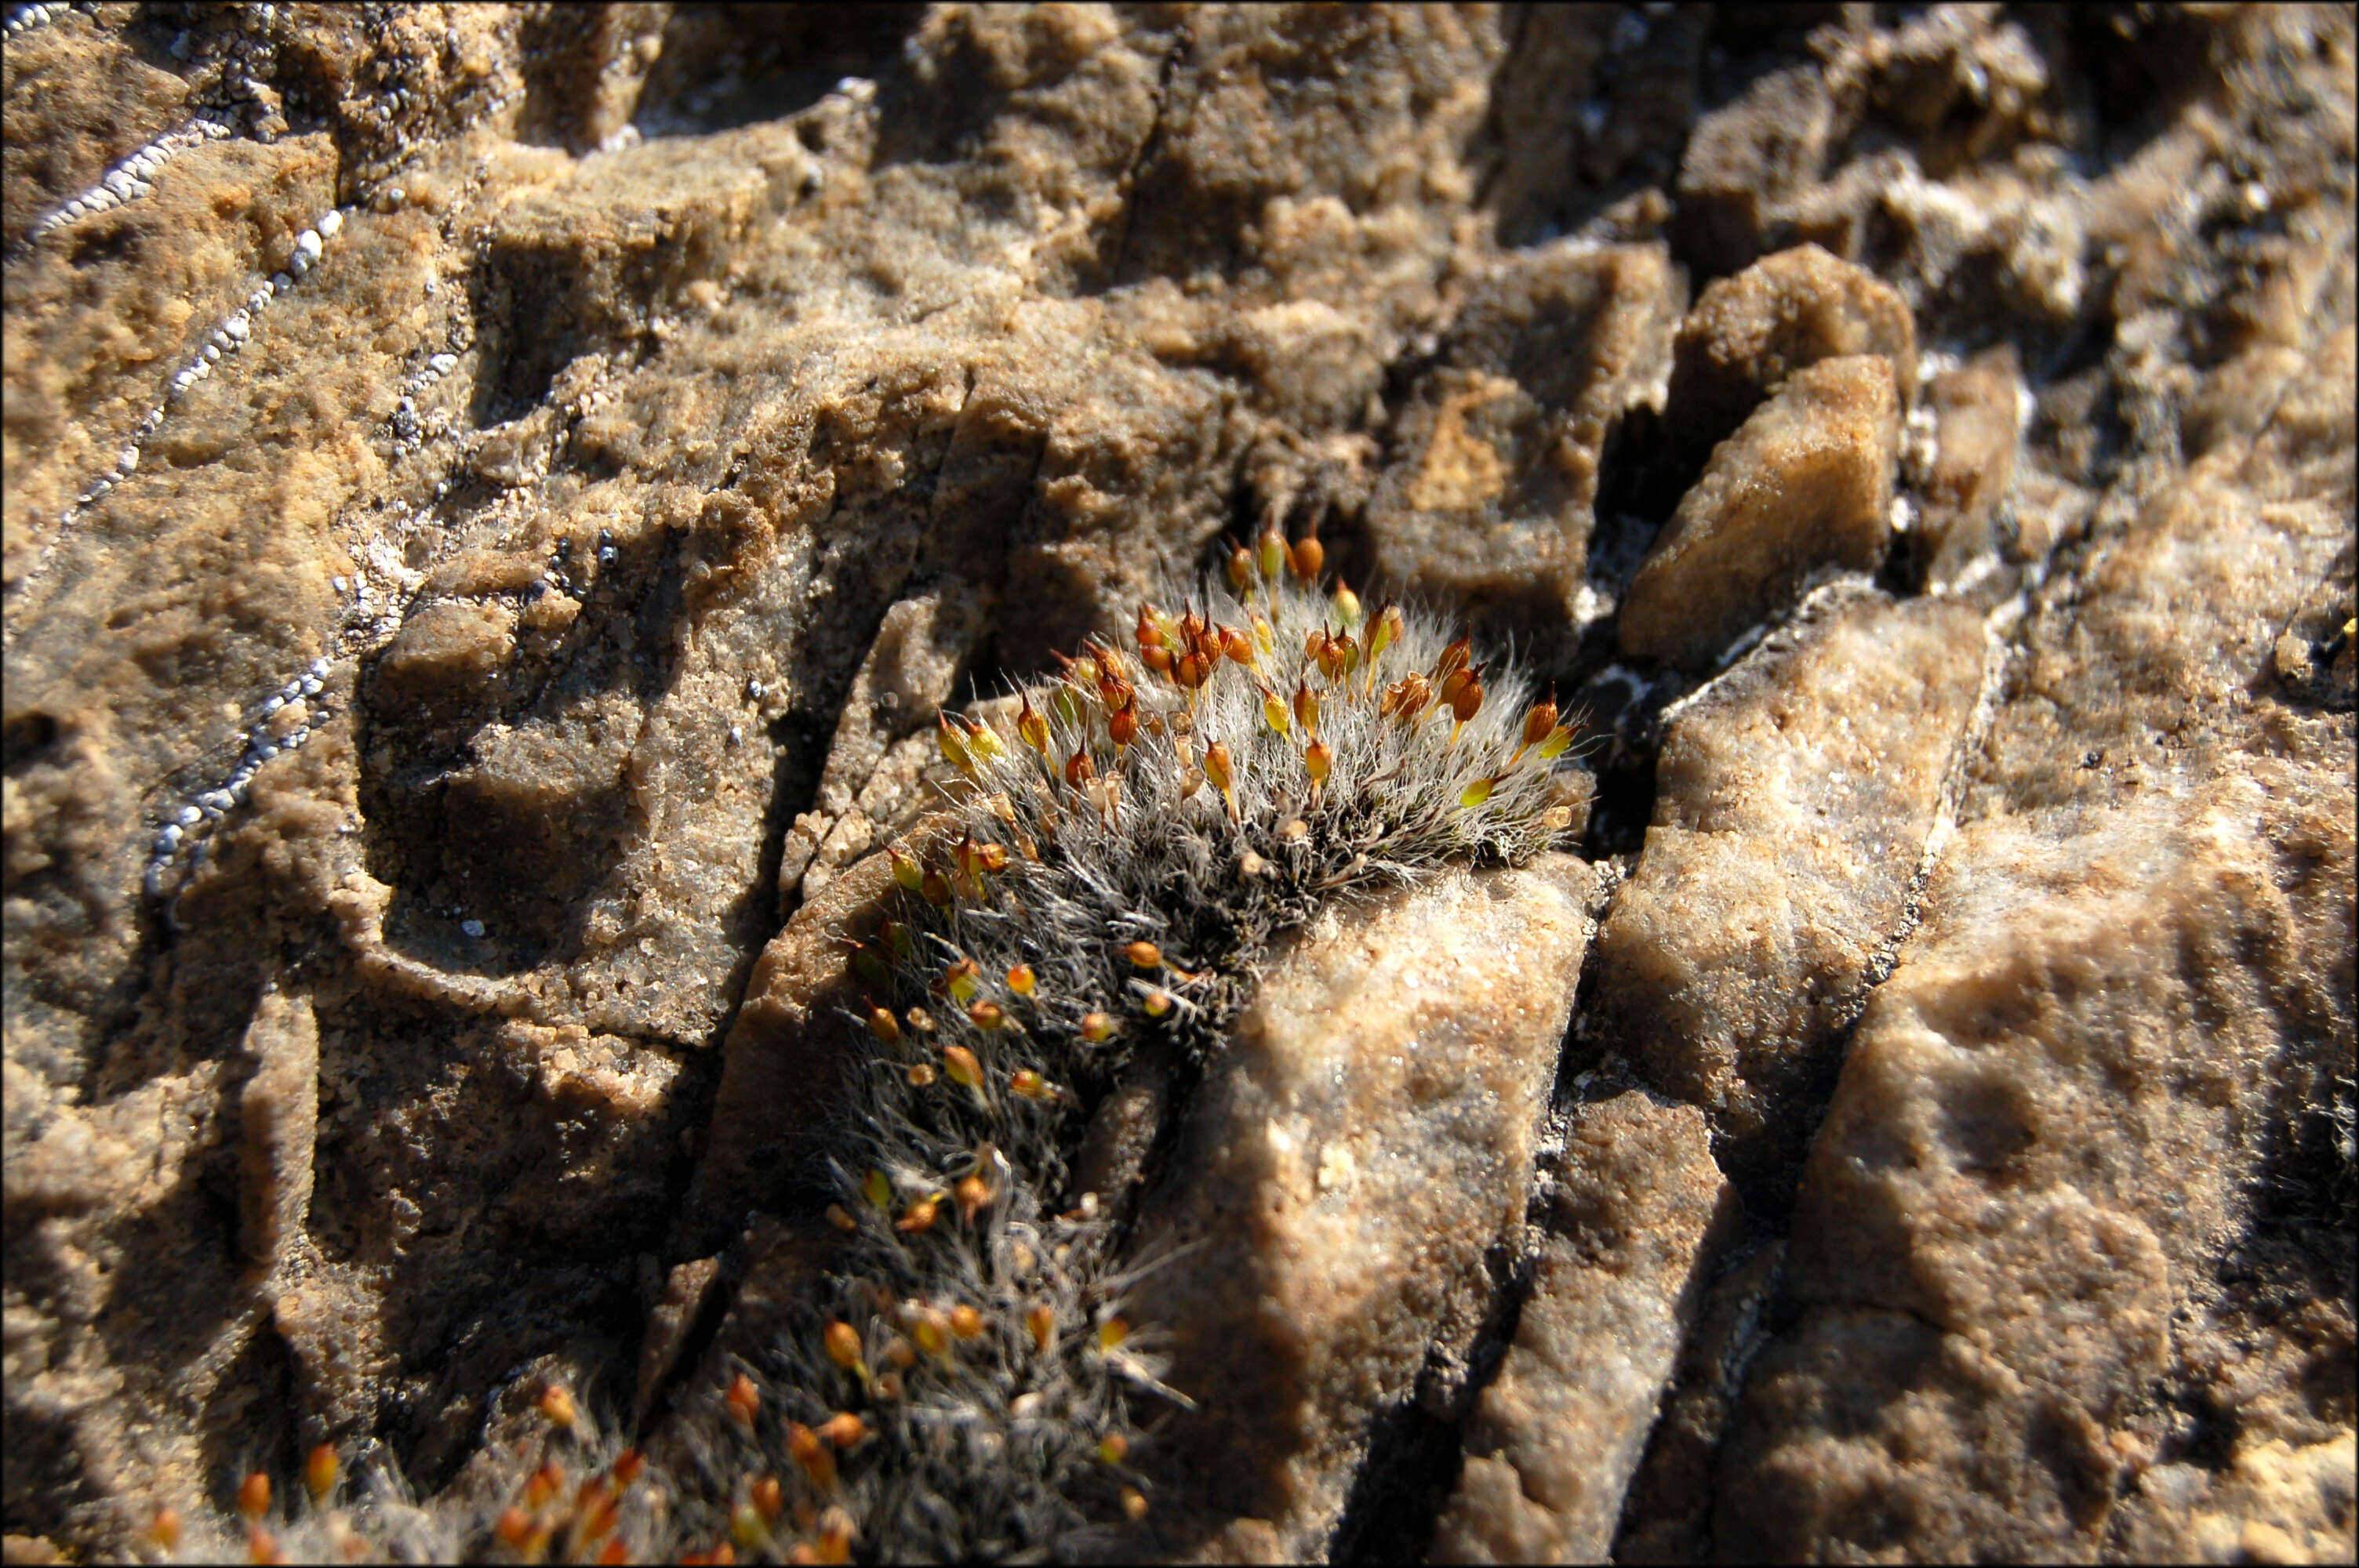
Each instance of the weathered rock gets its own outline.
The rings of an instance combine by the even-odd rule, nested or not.
[[[1890,360],[1901,403],[1913,399],[1917,375],[1915,327],[1910,310],[1899,295],[1872,274],[1810,243],[1764,257],[1734,276],[1719,279],[1705,288],[1676,333],[1666,406],[1676,445],[1691,464],[1701,460],[1799,371],[1824,359],[1878,353]]]
[[[1718,1455],[1736,1410],[1751,1359],[1769,1336],[1767,1315],[1781,1279],[1785,1246],[1774,1241],[1756,1249],[1710,1285],[1696,1315],[1642,1464],[1626,1496],[1614,1551],[1617,1561],[1638,1563],[1693,1563],[1710,1556],[1710,1518],[1695,1505],[1710,1494]]]
[[[1736,1164],[1754,1176],[1794,1161],[1833,1065],[1827,1057],[1900,936],[1982,682],[1984,639],[1980,618],[1958,601],[1920,600],[1897,604],[1872,589],[1825,590],[1814,598],[1795,624],[1675,710],[1658,754],[1656,811],[1636,871],[1600,929],[1594,1030],[1628,1053],[1655,1087],[1709,1110]]]
[[[2350,1518],[2333,1493],[2274,1491],[2253,1477],[2285,1472],[2287,1452],[2333,1444],[2353,1423],[2353,1323],[2346,1299],[2310,1293],[2348,1249],[2348,1155],[2323,1147],[2354,1017],[2350,719],[2285,700],[2266,678],[2277,627],[2337,565],[2353,491],[2349,329],[2321,342],[2312,367],[2253,437],[2209,454],[2036,600],[2024,641],[2023,697],[2004,707],[1977,760],[1961,834],[1926,892],[1927,921],[1870,1005],[1804,1177],[1788,1283],[1802,1316],[1756,1364],[1714,1522],[1719,1550],[1783,1555],[1909,1548],[1952,1555],[2097,1555],[2129,1539],[2178,1553],[2234,1536],[2340,1541]],[[2185,1510],[2215,1497],[2244,1518],[2190,1518]]]
[[[2299,920],[2285,889],[2300,871],[2249,826],[2267,798],[2256,784],[2216,784],[2184,803],[2158,797],[2060,842],[2032,824],[1995,820],[1959,843],[1926,899],[1933,915],[1870,1006],[1805,1174],[1789,1260],[1788,1290],[1805,1314],[1754,1366],[1716,1525],[1721,1550],[1778,1556],[1908,1548],[1938,1555],[2095,1555],[2109,1516],[2169,1435],[2148,1390],[2190,1346],[2172,1327],[2218,1297],[2212,1271],[2221,1239],[2252,1224],[2249,1188],[2268,1110],[2298,1075],[2301,1036],[2269,991],[2297,983]],[[2314,1442],[2326,1440],[2347,1400],[2322,1389],[2323,1408],[2287,1414]],[[2284,955],[2259,967],[2226,958],[2257,947]]]
[[[907,770],[884,768],[889,747],[929,728],[951,693],[958,674],[981,632],[981,605],[973,593],[955,582],[921,597],[900,601],[888,611],[852,684],[819,783],[815,810],[797,817],[782,852],[778,881],[781,909],[788,914],[801,897],[821,891],[839,870],[870,850],[881,834],[907,826],[929,802]],[[915,750],[917,759],[940,765],[928,736]]]
[[[314,1154],[319,1112],[319,1030],[310,998],[267,993],[259,1000],[244,1045],[255,1067],[240,1094],[241,1146],[241,1238],[250,1262],[266,1271],[278,1266],[304,1228],[314,1183]]]
[[[1822,360],[1798,372],[1718,449],[1638,568],[1622,602],[1618,636],[1623,652],[1692,668],[1707,665],[1737,636],[1788,603],[1810,574],[1826,568],[1872,568],[1881,561],[1888,539],[1900,413],[1891,361],[1879,354]]]
[[[1773,210],[1817,182],[1823,170],[1834,130],[1834,106],[1819,70],[1807,67],[1791,67],[1764,74],[1734,103],[1704,116],[1696,126],[1683,157],[1677,187],[1682,240],[1712,272],[1731,272],[1743,265],[1767,245]]]
[[[1374,571],[1385,582],[1432,599],[1467,605],[1490,622],[1528,630],[1561,622],[1582,579],[1597,497],[1599,467],[1626,410],[1652,399],[1658,406],[1672,330],[1683,302],[1684,285],[1660,245],[1590,248],[1559,245],[1516,255],[1474,285],[1440,352],[1440,366],[1422,379],[1395,426],[1395,439],[1408,457],[1371,497],[1365,522]]]
[[[872,937],[896,892],[888,859],[880,847],[829,882],[823,892],[801,906],[763,950],[723,1050],[722,1070],[697,1170],[674,1232],[680,1250],[701,1254],[714,1250],[796,1157],[812,1154],[817,1119],[808,1112],[832,1101],[845,1066],[848,1039],[841,1014],[860,994],[847,968],[842,937]],[[951,816],[937,814],[899,840],[908,852],[926,857],[943,846]]]
[[[1679,1349],[1693,1321],[1715,1249],[1736,1218],[1735,1196],[1712,1162],[1705,1118],[1692,1107],[1658,1105],[1637,1090],[1574,1112],[1549,1227],[1512,1345],[1466,1429],[1467,1457],[1457,1494],[1438,1525],[1431,1562],[1603,1562]]]
[[[1484,1255],[1516,1224],[1582,952],[1587,867],[1571,857],[1548,857],[1522,871],[1450,875],[1419,892],[1389,896],[1350,923],[1324,922],[1274,964],[1188,1114],[1171,1171],[1142,1218],[1140,1257],[1173,1259],[1135,1288],[1136,1314],[1168,1330],[1174,1348],[1167,1380],[1198,1405],[1173,1422],[1165,1466],[1185,1517],[1158,1526],[1173,1544],[1221,1530],[1233,1516],[1266,1522],[1275,1552],[1288,1558],[1319,1555],[1334,1526],[1375,1416],[1410,1399],[1430,1354],[1467,1343],[1492,1295]]]
[[[1929,584],[1953,585],[2003,543],[1997,531],[2002,510],[2011,500],[2018,447],[2022,394],[2017,354],[2011,344],[1982,354],[1964,366],[1932,378],[1926,397],[1934,414],[1936,453],[1922,490],[1922,506],[1909,544]]]

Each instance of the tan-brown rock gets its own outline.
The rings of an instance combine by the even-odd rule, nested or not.
[[[707,1253],[725,1240],[784,1162],[812,1152],[815,1125],[807,1109],[831,1101],[845,1066],[849,1035],[840,1012],[858,996],[840,938],[872,935],[896,890],[887,856],[879,848],[830,881],[822,892],[799,907],[761,955],[723,1050],[722,1072],[697,1173],[675,1227],[685,1249]],[[897,842],[921,858],[946,844],[950,815],[938,813]]]
[[[1655,814],[1635,876],[1619,892],[1598,935],[1597,1024],[1662,1091],[1706,1108],[1748,1174],[1798,1157],[1814,1085],[1832,1069],[1827,1055],[1905,927],[1908,909],[1982,683],[1984,640],[1980,618],[1963,603],[1925,599],[1897,604],[1872,589],[1825,590],[1799,621],[1674,711],[1658,754]]]
[[[243,1044],[254,1068],[240,1094],[241,1238],[250,1262],[266,1271],[277,1266],[303,1230],[314,1184],[314,1153],[319,1111],[319,1029],[310,998],[289,998],[273,989],[260,999]]]
[[[2019,441],[2021,384],[2017,353],[2009,344],[1932,378],[1926,394],[1935,419],[1936,455],[1923,486],[1911,546],[1930,584],[1951,585],[2003,543],[1996,531],[2002,510],[2011,500]]]
[[[1626,410],[1658,396],[1685,285],[1662,246],[1577,247],[1564,243],[1515,255],[1471,288],[1433,372],[1422,380],[1395,426],[1395,438],[1406,456],[1371,497],[1365,522],[1376,576],[1428,598],[1468,605],[1494,622],[1522,628],[1545,628],[1563,621],[1582,582],[1597,498],[1600,465]]]
[[[1805,1315],[1755,1364],[1716,1524],[1721,1550],[1779,1557],[1908,1547],[1935,1555],[2096,1556],[2112,1512],[2169,1436],[2149,1390],[2189,1351],[2204,1307],[2219,1300],[2211,1261],[2223,1238],[2252,1223],[2253,1118],[2299,1070],[2299,1040],[2268,990],[2288,981],[2299,917],[2288,891],[2305,871],[2252,827],[2267,797],[2252,781],[2223,782],[2183,802],[2158,796],[2060,841],[2030,822],[1992,821],[1962,839],[1926,897],[1933,914],[1870,1006],[1805,1173],[1788,1286]],[[2348,1403],[2328,1387],[2275,1418],[2285,1435],[2327,1442]],[[2259,968],[2226,957],[2257,944],[2286,956]]]
[[[1735,1195],[1713,1162],[1706,1119],[1694,1107],[1660,1105],[1636,1090],[1574,1111],[1544,1245],[1507,1353],[1466,1428],[1467,1456],[1457,1493],[1437,1526],[1431,1562],[1570,1563],[1605,1561],[1668,1379],[1692,1321],[1718,1246],[1737,1217]]]
[[[1624,653],[1693,668],[1709,665],[1735,637],[1786,606],[1811,574],[1826,568],[1873,569],[1887,545],[1900,411],[1891,362],[1882,355],[1854,355],[1818,362],[1798,372],[1717,450],[1641,564],[1622,601],[1618,636]]]
[[[1712,272],[1730,272],[1749,261],[1768,243],[1775,209],[1819,180],[1835,129],[1834,106],[1819,70],[1802,65],[1764,73],[1735,101],[1701,118],[1683,154],[1677,187],[1683,239]]]
[[[1677,331],[1666,403],[1673,440],[1690,463],[1699,461],[1798,372],[1822,360],[1859,354],[1880,354],[1890,360],[1900,401],[1912,401],[1917,379],[1916,335],[1912,314],[1900,295],[1873,274],[1812,243],[1773,254],[1704,289]]]
[[[1190,1541],[1237,1516],[1266,1521],[1283,1557],[1318,1556],[1333,1529],[1374,1418],[1410,1399],[1430,1355],[1467,1343],[1492,1293],[1482,1255],[1516,1224],[1583,944],[1587,867],[1571,857],[1547,857],[1523,871],[1448,874],[1417,893],[1389,895],[1351,921],[1326,920],[1275,962],[1186,1118],[1174,1169],[1141,1220],[1140,1257],[1173,1259],[1136,1287],[1136,1316],[1166,1328],[1173,1347],[1167,1380],[1198,1405],[1173,1421],[1164,1468],[1185,1516],[1160,1527]]]

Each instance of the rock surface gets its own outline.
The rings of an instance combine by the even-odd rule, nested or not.
[[[1693,1324],[1704,1282],[1740,1211],[1734,1192],[1712,1161],[1706,1119],[1692,1106],[1661,1105],[1634,1091],[1581,1108],[1573,1115],[1545,1243],[1505,1360],[1466,1428],[1467,1454],[1456,1498],[1437,1526],[1431,1562],[1593,1563],[1609,1555],[1631,1475],[1636,1469],[1679,1348]]]
[[[1784,608],[1813,574],[1828,569],[1872,570],[1881,564],[1888,540],[1901,413],[1892,361],[1882,355],[1852,355],[1820,361],[1796,373],[1716,450],[1632,579],[1620,608],[1619,642],[1624,653],[1690,668],[1708,667],[1736,637]]]
[[[1983,687],[1983,624],[1970,607],[1951,599],[1894,602],[1872,589],[1829,589],[1819,593],[1793,624],[1684,703],[1668,721],[1658,761],[1655,813],[1639,862],[1599,934],[1594,1017],[1658,1089],[1709,1110],[1724,1142],[1722,1159],[1756,1176],[1791,1163],[1806,1147],[1808,1107],[1823,1099],[1832,1048],[1885,967],[1933,851],[1967,720]]]
[[[1196,1402],[1172,1424],[1167,1489],[1194,1517],[1164,1531],[1251,1522],[1286,1560],[1322,1557],[1378,1417],[1411,1399],[1429,1363],[1462,1363],[1495,1290],[1484,1256],[1517,1227],[1587,932],[1583,908],[1590,871],[1577,858],[1550,855],[1520,871],[1457,875],[1413,894],[1389,896],[1351,920],[1317,925],[1274,962],[1181,1127],[1173,1162],[1185,1173],[1141,1217],[1142,1260],[1170,1259],[1135,1288],[1132,1308],[1171,1336],[1170,1382]]]
[[[1193,1364],[1202,1412],[1171,1426],[1143,1541],[1209,1555],[1614,1552],[1627,1558],[2351,1556],[2354,1110],[2354,26],[2348,7],[1331,9],[140,6],[17,7],[0,61],[5,817],[5,1524],[11,1555],[129,1556],[157,1506],[225,1509],[249,1464],[289,1477],[315,1442],[371,1456],[481,1538],[542,1430],[533,1391],[553,1378],[670,1455],[696,1454],[729,1358],[758,1351],[824,1253],[800,1160],[824,1141],[839,934],[934,800],[926,721],[1128,622],[1147,586],[1275,518],[1367,599],[1414,591],[1530,655],[1603,736],[1583,846],[1602,892],[1516,884],[1556,946],[1506,1058],[1312,1083],[1266,1032],[1196,1082],[1167,1062],[1112,1102],[1089,1167],[1252,1263],[1174,1279],[1168,1321],[1253,1325]],[[1177,1146],[1285,1088],[1351,1155],[1247,1233],[1207,1217],[1275,1192],[1266,1142]],[[1595,1217],[1654,1201],[1610,1174],[1667,1138],[1666,1213],[1636,1252]],[[1562,1454],[1516,1411],[1583,1413],[1613,1459],[1551,1490]],[[1405,1255],[1424,1238],[1434,1270],[1352,1268],[1344,1218]],[[1585,1352],[1610,1315],[1647,1353],[1620,1379]],[[1723,1175],[1742,1225],[1680,1257]],[[1430,1021],[1463,1045],[1492,1015],[1474,987]],[[1343,955],[1392,915],[1345,908],[1323,941]],[[1360,1020],[1343,1013],[1301,1035],[1341,1062]],[[1584,1100],[1582,1073],[1677,1101]],[[1562,1072],[1545,1014],[1579,998]],[[1239,1303],[1291,1305],[1291,1339]]]

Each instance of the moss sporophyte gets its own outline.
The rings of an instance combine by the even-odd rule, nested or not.
[[[1076,1189],[1072,1162],[1091,1115],[1144,1051],[1193,1065],[1218,1051],[1273,944],[1332,900],[1415,884],[1448,864],[1521,864],[1568,827],[1554,769],[1572,732],[1506,661],[1478,662],[1467,638],[1397,605],[1370,615],[1350,589],[1322,584],[1321,546],[1269,531],[1207,579],[1138,609],[1127,648],[1091,639],[1049,680],[1023,688],[1005,726],[944,713],[935,735],[952,778],[951,821],[888,849],[891,890],[860,928],[837,931],[853,996],[843,1022],[859,1066],[832,1123],[832,1265],[785,1333],[712,1391],[713,1419],[694,1422],[697,1475],[639,1478],[636,1453],[551,1478],[499,1517],[495,1548],[531,1557],[623,1553],[669,1542],[701,1548],[701,1560],[846,1561],[1034,1555],[1152,1511],[1147,1421],[1189,1398],[1162,1381],[1157,1333],[1125,1299],[1143,1272],[1119,1257],[1118,1204]],[[629,1502],[649,1489],[675,1497],[661,1534]],[[540,1409],[559,1427],[590,1423],[560,1390]]]

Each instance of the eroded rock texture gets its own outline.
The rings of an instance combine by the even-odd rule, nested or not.
[[[543,1440],[534,1390],[558,1379],[660,1454],[689,1455],[732,1357],[756,1357],[826,1252],[811,1173],[845,1055],[840,950],[946,782],[926,727],[1131,618],[1142,591],[1268,522],[1307,535],[1369,603],[1410,593],[1528,654],[1593,723],[1585,856],[1326,913],[1215,1060],[1152,1064],[1100,1107],[1081,1165],[1146,1247],[1213,1249],[1156,1281],[1187,1413],[1137,1463],[1154,1510],[1095,1543],[1213,1556],[2340,1558],[2354,1550],[2354,34],[2348,8],[994,8],[140,6],[16,7],[5,46],[5,1528],[16,1553],[130,1554],[158,1506],[224,1509],[247,1467],[289,1476],[316,1442],[398,1470],[478,1541]]]

